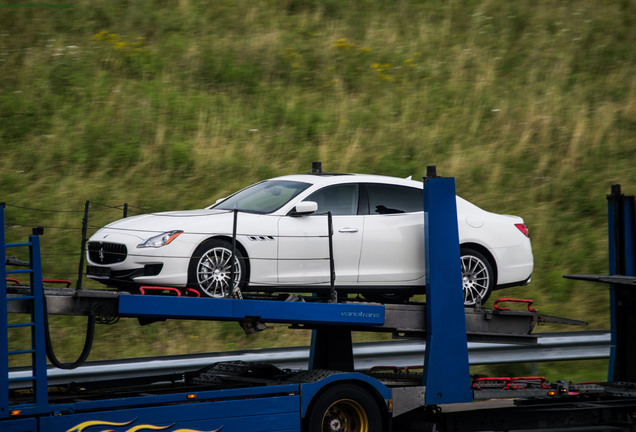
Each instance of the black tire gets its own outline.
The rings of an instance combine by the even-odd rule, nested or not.
[[[198,246],[191,257],[188,269],[188,286],[193,288],[200,292],[202,296],[215,297],[231,297],[232,293],[230,288],[231,270],[230,262],[232,255],[232,247],[230,243],[226,241],[218,239],[209,239]],[[245,258],[237,247],[234,257],[234,287],[243,287],[247,278],[247,274]]]
[[[303,432],[382,432],[383,426],[383,411],[372,395],[361,387],[357,385],[345,383],[336,385],[327,389],[314,400],[305,419]]]
[[[475,306],[479,300],[481,305],[486,302],[495,286],[496,276],[491,263],[483,254],[471,248],[460,248],[463,285],[464,301],[465,306]]]

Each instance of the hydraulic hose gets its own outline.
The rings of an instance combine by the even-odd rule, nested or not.
[[[44,302],[44,319],[46,351],[47,357],[52,365],[60,369],[74,369],[82,365],[88,357],[92,348],[94,338],[96,317],[93,313],[87,317],[87,324],[84,345],[81,353],[77,360],[71,363],[63,363],[58,360],[54,352],[51,341],[47,307],[46,300],[46,296],[43,296]]]

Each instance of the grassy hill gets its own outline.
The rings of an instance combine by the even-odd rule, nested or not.
[[[440,175],[455,177],[458,193],[486,210],[523,216],[530,227],[535,256],[533,282],[527,287],[508,290],[505,294],[532,298],[541,312],[587,320],[592,328],[607,328],[607,292],[593,285],[561,279],[564,273],[607,273],[606,196],[611,184],[620,183],[627,194],[636,194],[636,3],[600,0],[511,2],[498,0],[446,1],[242,0],[153,2],[149,1],[73,1],[50,6],[25,1],[4,3],[0,8],[0,201],[6,201],[9,239],[22,240],[34,225],[44,225],[44,269],[46,277],[77,279],[82,214],[86,200],[91,200],[90,232],[121,215],[121,204],[129,203],[132,211],[200,208],[241,187],[269,176],[307,171],[314,160],[322,160],[326,170],[423,177],[426,165],[437,165]],[[247,339],[234,324],[176,322],[145,327],[127,321],[112,327],[99,326],[97,344],[91,359],[307,343],[307,335],[277,328]],[[84,330],[82,319],[56,318],[53,327],[61,359],[77,355]]]

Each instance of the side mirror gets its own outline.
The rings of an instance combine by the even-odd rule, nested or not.
[[[294,216],[305,216],[310,215],[314,213],[318,210],[318,203],[311,201],[303,201],[296,205],[291,215]]]

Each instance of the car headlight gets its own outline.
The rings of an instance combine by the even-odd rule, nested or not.
[[[184,232],[181,230],[174,230],[172,231],[166,232],[152,237],[146,240],[142,243],[137,245],[137,248],[150,248],[148,247],[156,248],[164,246],[169,244],[180,235]]]

